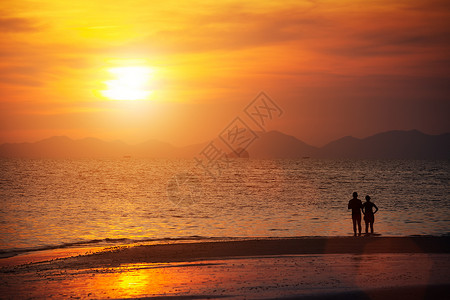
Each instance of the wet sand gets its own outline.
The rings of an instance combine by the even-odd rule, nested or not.
[[[294,238],[170,244],[164,245],[145,245],[108,249],[98,253],[23,265],[3,267],[0,273],[0,297],[6,299],[19,298],[64,298],[77,297],[90,299],[113,298],[165,297],[187,299],[231,297],[236,298],[262,298],[353,299],[447,299],[450,294],[450,237],[343,237],[339,238]]]

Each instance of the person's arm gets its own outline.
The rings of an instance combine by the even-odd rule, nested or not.
[[[372,205],[375,207],[375,211],[374,214],[378,211],[378,207],[374,204]]]
[[[365,206],[363,203],[360,208],[364,216],[366,214],[365,210]]]

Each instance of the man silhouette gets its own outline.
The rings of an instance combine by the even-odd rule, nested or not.
[[[357,192],[353,192],[353,199],[350,200],[348,204],[348,209],[352,209],[352,217],[354,236],[357,236],[356,225],[358,225],[358,231],[360,236],[361,234],[361,217],[362,201],[357,198],[358,196]]]

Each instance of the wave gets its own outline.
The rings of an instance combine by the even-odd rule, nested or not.
[[[22,248],[0,249],[0,259],[12,257],[21,254],[25,254],[29,252],[52,250],[70,248],[81,248],[84,246],[94,246],[94,245],[107,247],[112,246],[119,244],[124,245],[129,244],[150,242],[161,243],[165,242],[178,241],[190,241],[213,240],[222,240],[237,239],[239,238],[225,237],[211,237],[199,236],[195,235],[195,236],[182,237],[168,238],[145,238],[141,239],[119,238],[111,238],[97,239],[82,241],[64,243],[56,245],[46,245],[26,248]]]
[[[200,241],[227,241],[244,240],[267,239],[287,239],[310,238],[332,238],[329,236],[297,236],[275,237],[262,236],[244,237],[213,237],[193,235],[194,236],[163,238],[144,238],[140,239],[120,238],[111,238],[97,239],[82,241],[64,243],[57,245],[48,245],[26,248],[22,248],[0,249],[0,259],[2,259],[32,252],[51,250],[70,248],[82,248],[86,246],[110,247],[120,245],[126,245],[140,243],[149,243],[160,244],[160,243]],[[439,235],[419,235],[421,234],[403,236],[387,235],[382,235],[385,237],[446,237],[450,236],[450,232]],[[345,237],[343,236],[334,236],[334,238]]]

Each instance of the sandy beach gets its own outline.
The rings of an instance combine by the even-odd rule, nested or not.
[[[408,297],[408,299],[446,299],[450,292],[450,237],[351,237],[323,238],[261,239],[228,241],[198,242],[154,245],[137,245],[109,248],[93,253],[57,258],[62,253],[55,253],[53,260],[48,253],[43,257],[44,261],[22,264],[20,257],[16,257],[17,264],[10,263],[0,269],[0,293],[4,299],[33,299],[78,297],[84,299],[123,298],[138,298],[147,297],[187,299],[220,298],[224,297],[261,299],[280,298],[332,299],[392,299]]]

